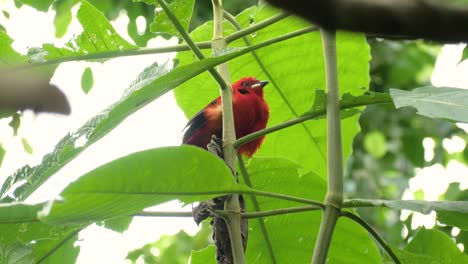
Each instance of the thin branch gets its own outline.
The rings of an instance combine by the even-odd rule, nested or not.
[[[292,201],[306,204],[313,205],[319,207],[324,210],[325,206],[323,203],[316,201],[303,198],[299,197],[282,194],[276,193],[274,193],[252,189],[253,190],[239,192],[239,193],[244,194],[253,194],[262,196],[267,197],[276,198],[278,199]]]
[[[142,211],[138,213],[137,213],[131,216],[150,217],[193,217],[193,213],[191,212],[181,212],[161,211],[154,212],[149,211]]]
[[[199,60],[203,60],[205,57],[201,51],[186,31],[180,22],[167,5],[164,0],[157,0],[161,7],[167,15],[179,33],[195,55],[196,55]],[[222,77],[221,76],[214,68],[208,70],[209,72],[215,80],[223,89],[226,88],[226,84]]]
[[[346,217],[354,221],[360,225],[365,229],[367,230],[369,234],[371,234],[374,238],[384,250],[396,264],[400,264],[401,262],[393,251],[387,244],[383,239],[368,223],[358,216],[350,212],[345,211],[341,211],[341,216]]]
[[[321,210],[322,208],[315,206],[303,206],[301,207],[285,208],[272,210],[255,212],[251,213],[246,213],[242,214],[242,217],[246,219],[250,219],[257,218],[261,219],[262,217],[275,216],[286,214],[296,213],[303,212],[314,211]]]
[[[259,226],[269,253],[270,259],[273,264],[277,263],[274,253],[272,245],[264,220],[260,217],[258,220]],[[252,188],[252,184],[244,162],[241,154],[239,152],[238,155],[238,162],[241,174],[246,185]],[[250,195],[254,209],[258,214],[261,211],[260,206],[257,199],[255,195]],[[243,214],[243,218],[248,219],[250,218],[245,216],[247,215],[246,214]]]
[[[326,109],[321,109],[317,110],[312,111],[314,112],[309,112],[298,117],[274,126],[260,130],[250,134],[238,139],[234,144],[235,147],[238,148],[246,143],[261,137],[268,134],[275,132],[284,128],[292,126],[303,122],[309,120],[318,118],[322,116],[326,115]],[[344,110],[367,105],[386,103],[391,103],[392,99],[389,97],[380,97],[373,101],[365,101],[354,103],[340,104],[340,110]]]
[[[321,34],[325,61],[327,92],[327,162],[328,188],[325,200],[325,210],[323,214],[312,260],[312,264],[324,264],[326,261],[334,230],[337,221],[340,214],[343,198],[343,156],[341,138],[340,99],[339,100],[338,77],[336,45],[336,32],[327,31],[322,29]]]
[[[240,30],[226,37],[225,39],[227,43],[230,43],[238,39],[246,36],[252,33],[264,28],[285,18],[289,16],[291,14],[285,13],[284,12],[273,16],[258,23],[248,27],[244,29],[237,29]],[[231,23],[233,22],[231,21],[236,21],[234,17],[228,13],[226,12],[222,15]]]
[[[93,60],[108,59],[120,57],[135,56],[153,54],[176,52],[185,51],[190,51],[190,46],[183,44],[177,45],[163,47],[151,48],[142,48],[131,50],[123,50],[113,51],[99,52],[87,54],[68,56],[55,59],[48,60],[43,62],[39,62],[15,66],[11,68],[1,70],[6,72],[11,71],[15,71],[28,69],[52,65],[68,62],[74,61]],[[194,44],[200,49],[206,49],[210,48],[210,42],[207,41],[203,42],[198,42]]]

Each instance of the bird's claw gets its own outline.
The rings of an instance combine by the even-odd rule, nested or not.
[[[208,151],[223,159],[223,152],[222,143],[223,143],[221,138],[217,137],[216,135],[212,135],[210,143],[208,143],[207,148]]]

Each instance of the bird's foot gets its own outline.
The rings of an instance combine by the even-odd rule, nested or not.
[[[222,159],[224,158],[223,155],[223,150],[222,146],[223,142],[221,138],[217,137],[216,135],[212,135],[210,143],[208,143],[207,148],[208,151],[214,154]]]

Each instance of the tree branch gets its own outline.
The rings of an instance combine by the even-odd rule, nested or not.
[[[317,264],[325,264],[335,225],[339,217],[343,199],[343,156],[341,140],[341,125],[339,100],[338,77],[336,45],[336,33],[321,29],[321,33],[325,61],[326,75],[327,97],[327,164],[328,186],[327,194],[325,198],[325,209],[322,218],[319,232],[313,255],[312,263]]]
[[[468,23],[468,8],[437,4],[433,1],[423,0],[388,0],[384,1],[362,0],[318,0],[314,1],[292,0],[266,0],[271,4],[298,15],[328,30],[348,30],[385,37],[413,39],[421,38],[431,40],[446,42],[468,42],[468,32],[465,27]]]
[[[271,127],[266,128],[255,132],[238,139],[234,144],[235,147],[238,148],[244,144],[251,141],[268,134],[275,132],[284,128],[292,126],[309,120],[318,118],[327,114],[325,107],[322,109],[315,109],[302,115],[298,117]],[[367,105],[386,103],[392,103],[392,100],[388,94],[384,94],[387,96],[380,96],[356,102],[344,102],[340,103],[340,110],[344,110]]]

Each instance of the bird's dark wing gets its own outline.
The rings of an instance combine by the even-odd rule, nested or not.
[[[196,114],[193,118],[189,120],[187,124],[184,128],[185,132],[183,136],[182,141],[183,143],[187,143],[187,142],[196,131],[202,127],[207,121],[207,120],[204,114],[204,109],[208,107],[217,105],[218,104],[217,99],[215,99],[203,109]]]

